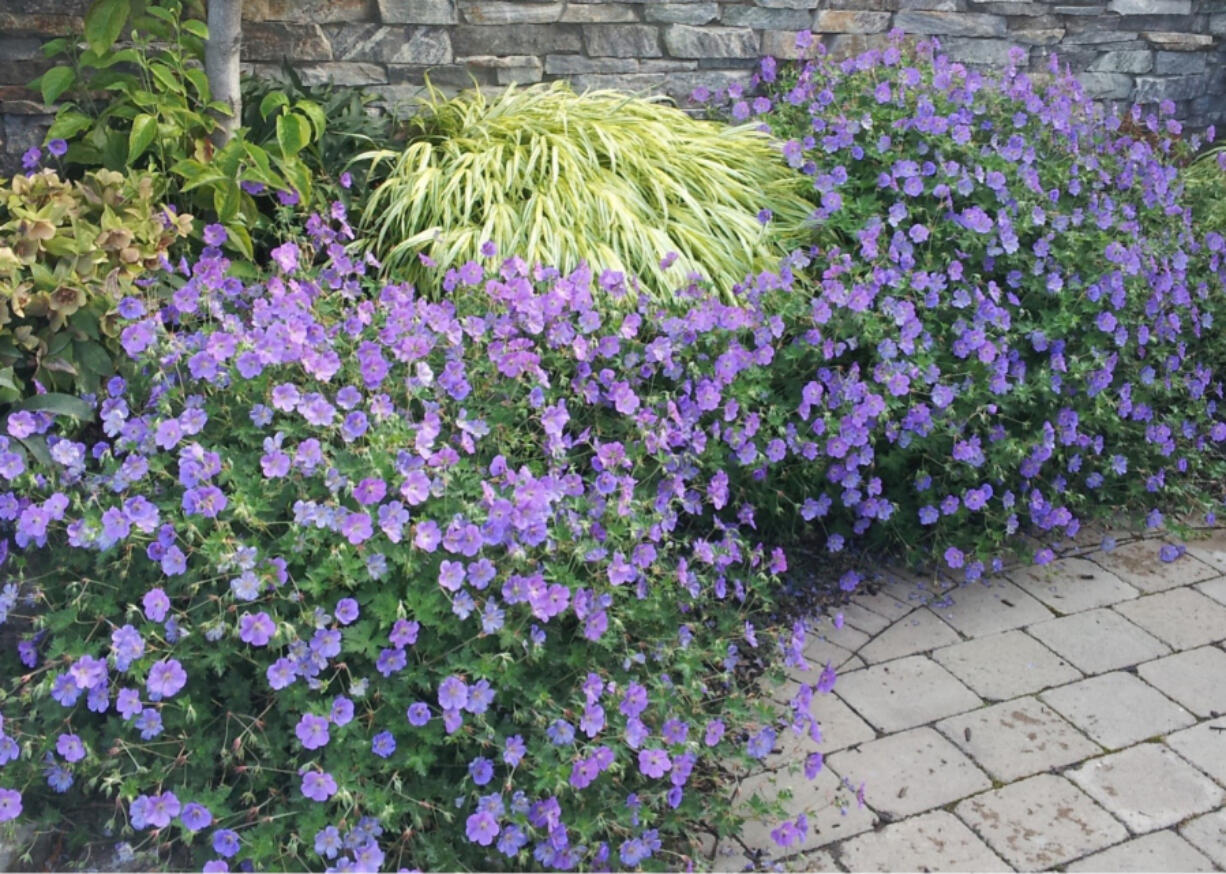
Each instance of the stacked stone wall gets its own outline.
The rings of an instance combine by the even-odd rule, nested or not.
[[[306,81],[365,86],[397,104],[420,94],[426,77],[444,90],[569,78],[578,89],[611,87],[684,96],[700,85],[712,88],[747,79],[760,55],[794,56],[796,33],[810,30],[838,56],[882,46],[891,28],[917,37],[936,36],[952,59],[989,70],[1006,65],[1011,45],[1023,49],[1030,69],[1044,71],[1053,52],[1080,77],[1090,95],[1121,103],[1175,101],[1178,115],[1195,128],[1226,122],[1226,0],[696,0],[246,0],[243,51],[247,69],[272,75],[288,60]],[[46,66],[38,48],[46,38],[79,32],[89,0],[0,0],[0,154],[11,169],[13,157],[41,139],[47,109],[23,86]]]

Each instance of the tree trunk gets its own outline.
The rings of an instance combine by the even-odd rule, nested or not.
[[[240,125],[241,114],[240,71],[241,27],[242,0],[208,0],[207,22],[209,37],[206,45],[205,65],[213,100],[227,104],[231,110],[231,115],[218,114],[220,125],[214,136],[215,145],[222,146],[229,140]]]

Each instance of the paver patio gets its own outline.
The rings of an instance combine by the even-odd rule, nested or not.
[[[985,584],[957,587],[900,574],[844,607],[841,630],[826,622],[812,631],[805,652],[815,667],[770,696],[782,704],[798,682],[812,683],[827,661],[840,670],[833,693],[815,696],[812,711],[824,729],[820,743],[783,731],[761,774],[747,776],[737,797],[749,798],[753,789],[790,790],[789,812],[810,811],[805,840],[781,849],[769,838],[778,821],[753,820],[737,841],[724,841],[711,863],[722,872],[761,868],[819,871],[973,870],[978,871],[1205,871],[1226,869],[1226,533],[1218,531],[1169,564],[1158,560],[1159,540],[1142,540],[1033,568],[1015,569]],[[812,785],[799,770],[804,757],[815,751],[825,753],[824,768]]]

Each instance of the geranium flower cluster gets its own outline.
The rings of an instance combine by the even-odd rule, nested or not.
[[[277,247],[274,274],[256,285],[233,279],[218,246],[163,278],[162,306],[125,299],[119,337],[132,363],[94,399],[100,429],[82,441],[49,412],[15,419],[1,442],[0,515],[13,542],[5,604],[17,648],[0,654],[6,691],[2,815],[53,816],[87,788],[117,793],[137,842],[180,840],[209,871],[246,863],[281,869],[681,866],[697,821],[728,823],[726,798],[693,788],[703,771],[766,757],[784,729],[819,736],[813,690],[830,691],[834,672],[816,673],[805,702],[780,721],[735,682],[739,666],[784,656],[800,664],[805,627],[754,627],[772,610],[784,554],[758,540],[752,509],[731,493],[719,434],[739,371],[767,365],[787,338],[764,327],[762,311],[720,304],[691,288],[689,308],[656,314],[621,275],[568,275],[496,258],[439,278],[452,299],[435,303],[406,286],[377,284],[338,244],[344,229],[313,219],[309,236]],[[28,439],[46,441],[49,468],[23,451]]]
[[[1129,126],[1084,97],[1076,80],[1057,69],[1035,78],[1012,68],[997,82],[949,61],[932,41],[909,53],[899,42],[839,63],[821,55],[791,68],[764,60],[751,91],[729,90],[711,99],[733,116],[756,117],[780,139],[785,160],[814,180],[814,246],[792,264],[812,277],[814,296],[770,310],[798,342],[785,347],[758,390],[793,401],[800,421],[754,423],[759,436],[731,421],[729,447],[762,479],[765,462],[788,455],[797,484],[782,492],[772,479],[743,493],[786,526],[798,516],[819,525],[830,553],[859,547],[906,552],[916,563],[933,560],[954,576],[977,580],[1022,533],[1038,538],[1029,556],[1043,563],[1090,518],[1129,510],[1155,527],[1173,510],[1212,509],[1220,503],[1223,467],[1222,346],[1215,336],[1223,311],[1226,247],[1222,228],[1196,228],[1182,194],[1177,158],[1188,149],[1167,104],[1152,116],[1133,109]]]

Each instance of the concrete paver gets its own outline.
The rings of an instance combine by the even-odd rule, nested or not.
[[[888,582],[875,594],[858,594],[853,598],[853,602],[893,621],[900,619],[914,609],[916,605],[907,601],[907,593],[905,589],[910,587],[908,583],[898,582]],[[896,595],[902,595],[901,599]]]
[[[844,674],[836,683],[835,693],[871,724],[885,732],[899,731],[980,706],[980,699],[953,676],[931,660],[922,656],[912,656]]]
[[[1211,533],[1208,537],[1189,540],[1186,545],[1189,554],[1212,567],[1220,574],[1226,574],[1226,532],[1218,530]]]
[[[1102,752],[1102,748],[1088,739],[1056,713],[1032,697],[1005,702],[946,719],[936,724],[936,728],[971,757],[993,777],[1002,781],[1010,781],[1074,763]]]
[[[869,832],[843,842],[839,847],[839,856],[849,870],[882,872],[903,871],[941,871],[1004,872],[1013,871],[980,838],[952,814],[937,810],[888,825],[878,831]]]
[[[1039,694],[1040,699],[1059,713],[1094,740],[1110,749],[1117,749],[1191,725],[1197,720],[1189,711],[1168,699],[1133,675],[1121,671],[1080,681]]]
[[[815,695],[811,712],[818,721],[821,736],[819,741],[814,741],[807,730],[798,734],[789,727],[779,732],[774,753],[765,760],[765,767],[773,769],[783,766],[790,762],[802,762],[810,753],[819,752],[825,755],[841,749],[875,739],[878,734],[835,695]]]
[[[1173,562],[1163,562],[1158,558],[1162,541],[1147,539],[1124,544],[1107,553],[1098,552],[1092,556],[1093,560],[1102,567],[1133,587],[1148,593],[1167,590],[1210,579],[1218,575],[1217,571],[1188,552]]]
[[[1191,588],[1180,588],[1117,605],[1114,609],[1138,625],[1176,649],[1186,649],[1226,639],[1226,607]]]
[[[893,623],[891,619],[854,602],[837,608],[836,612],[841,613],[847,624],[871,636],[876,634],[889,627]]]
[[[1185,762],[1169,748],[1159,743],[1143,743],[1120,752],[1088,761],[1065,773],[1077,785],[1138,834],[1173,825],[1191,817],[1218,807],[1226,798],[1226,793],[1209,778]]]
[[[1117,603],[1137,597],[1138,591],[1088,559],[1067,557],[1044,566],[1033,566],[1011,571],[1008,575],[1013,582],[1052,609],[1062,614],[1069,614]]]
[[[1194,846],[1212,859],[1219,868],[1226,869],[1226,810],[1219,810],[1204,815],[1182,825],[1179,829],[1180,834]]]
[[[1026,631],[1085,673],[1093,674],[1102,673],[1150,660],[1169,653],[1169,648],[1163,643],[1110,609],[1099,608],[1055,619],[1029,627]]]
[[[862,782],[866,785],[865,800],[871,808],[892,820],[933,809],[991,787],[991,781],[972,761],[932,728],[924,727],[898,733],[834,754],[826,763],[835,773],[857,785]]]
[[[984,838],[991,847],[1016,869],[1030,871],[1052,868],[1122,841],[1128,836],[1126,829],[1087,795],[1063,777],[1048,774],[1035,776],[962,801],[955,809],[958,816]]]
[[[1215,713],[1226,713],[1226,653],[1214,646],[1204,646],[1197,649],[1181,652],[1138,666],[1138,673],[1146,682],[1200,717],[1205,718]]]
[[[950,592],[953,603],[950,607],[938,610],[938,615],[961,633],[969,637],[977,637],[1000,632],[1050,619],[1053,615],[1049,609],[1022,589],[1003,578],[995,578],[985,582],[969,583]]]
[[[932,657],[980,696],[995,701],[1010,699],[1081,679],[1082,673],[1022,631],[1011,631],[963,642],[934,651]]]
[[[834,774],[825,768],[811,782],[801,774],[789,774],[785,772],[762,772],[748,777],[741,782],[734,797],[736,802],[744,805],[742,811],[749,811],[750,800],[755,794],[768,803],[779,800],[783,808],[783,816],[752,816],[742,829],[740,839],[750,848],[777,858],[820,846],[868,830],[874,825],[875,817],[870,809],[858,807],[853,793],[846,790]],[[787,819],[794,820],[803,813],[808,818],[808,827],[804,838],[788,847],[780,847],[770,834]]]
[[[1082,859],[1067,866],[1068,872],[1210,872],[1216,870],[1212,861],[1172,830],[1162,830],[1138,837]]]
[[[1182,757],[1212,777],[1221,785],[1226,787],[1226,717],[1221,717],[1203,722],[1193,727],[1167,736],[1164,741]]]
[[[1226,577],[1199,583],[1195,588],[1204,594],[1212,598],[1219,603],[1226,604]]]
[[[960,642],[961,638],[951,627],[940,619],[929,608],[921,608],[889,626],[866,644],[858,651],[858,655],[870,664],[878,663],[922,652]]]

